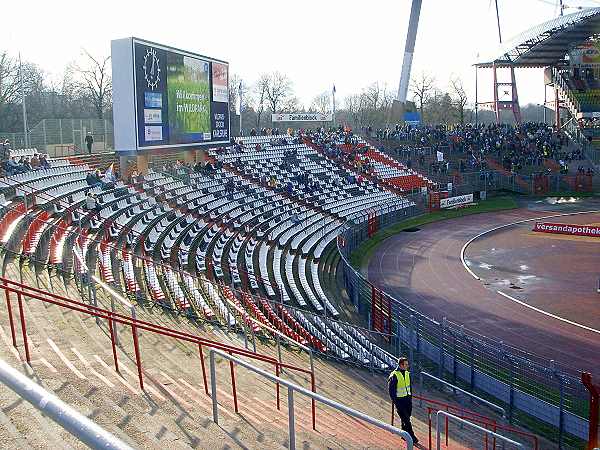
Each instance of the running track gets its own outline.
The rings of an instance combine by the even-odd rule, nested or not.
[[[449,221],[444,221],[424,226],[417,232],[402,232],[390,238],[380,245],[370,260],[368,267],[369,280],[384,291],[411,304],[419,311],[438,320],[445,316],[450,320],[478,333],[501,340],[508,344],[576,369],[589,371],[600,378],[600,335],[552,318],[508,300],[496,292],[497,287],[488,288],[465,270],[460,259],[461,248],[469,239],[483,231],[511,222],[558,213],[562,211],[544,211],[521,208],[516,210],[467,216]],[[594,313],[600,316],[600,293],[599,300]],[[569,218],[563,218],[562,222],[569,222]]]

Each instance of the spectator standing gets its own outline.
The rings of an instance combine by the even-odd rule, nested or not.
[[[94,140],[92,135],[91,132],[88,132],[85,138],[85,142],[87,147],[88,153],[91,154],[92,152],[92,147]]]
[[[10,158],[10,144],[8,139],[5,139],[3,143],[0,146],[0,158],[1,156],[3,162],[9,160]]]
[[[402,430],[406,431],[413,439],[413,444],[418,444],[418,439],[414,433],[410,419],[412,412],[412,393],[408,359],[401,356],[398,360],[398,365],[396,369],[390,373],[388,380],[388,389],[390,397],[394,404],[397,412],[401,420],[401,424]]]

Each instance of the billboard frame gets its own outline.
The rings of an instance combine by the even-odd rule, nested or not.
[[[137,107],[138,89],[135,64],[135,45],[140,44],[156,48],[168,52],[176,53],[185,56],[205,61],[210,63],[211,71],[213,63],[223,64],[227,66],[227,83],[229,89],[229,62],[224,60],[206,56],[197,53],[171,46],[132,36],[111,41],[111,56],[116,45],[127,45],[130,49],[130,60],[122,61],[118,63],[128,63],[131,72],[133,92],[133,98],[129,97],[124,99],[123,112],[127,121],[133,119],[134,124],[128,124],[135,129],[135,142],[129,142],[129,145],[133,144],[134,148],[124,149],[117,148],[117,138],[116,134],[119,127],[115,126],[116,118],[114,114],[115,97],[113,96],[113,127],[115,131],[115,149],[117,153],[124,154],[142,154],[156,150],[170,150],[184,148],[196,148],[225,145],[230,144],[231,134],[231,114],[229,114],[229,101],[227,101],[227,124],[228,136],[227,140],[220,140],[204,142],[197,142],[173,144],[167,144],[140,146],[138,131],[139,121],[139,117]],[[210,77],[210,103],[213,103],[213,81],[211,72]],[[115,77],[114,64],[113,59],[113,93],[114,95],[114,80],[121,77]],[[130,116],[133,111],[133,117]]]

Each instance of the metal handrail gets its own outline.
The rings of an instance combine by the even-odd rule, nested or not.
[[[421,389],[423,389],[423,377],[425,376],[430,378],[436,381],[462,393],[484,404],[493,409],[495,409],[501,413],[503,418],[506,418],[506,412],[504,408],[471,393],[463,389],[444,380],[430,374],[422,371],[420,374],[420,381]]]
[[[17,348],[15,327],[11,307],[10,294],[16,294],[19,307],[19,315],[23,337],[23,346],[25,350],[27,363],[31,363],[24,312],[22,308],[22,297],[39,300],[43,302],[52,304],[89,315],[98,319],[104,319],[108,321],[114,362],[116,371],[119,372],[119,368],[116,347],[116,341],[114,333],[114,324],[119,324],[130,327],[133,335],[136,366],[137,366],[140,389],[144,390],[143,378],[140,351],[137,339],[137,330],[143,330],[197,345],[201,362],[205,394],[208,395],[208,388],[204,366],[202,346],[222,349],[236,354],[255,359],[274,365],[277,370],[285,368],[301,373],[308,374],[311,379],[311,389],[315,389],[315,378],[311,370],[281,362],[272,357],[207,339],[184,332],[169,328],[103,309],[93,305],[83,303],[8,279],[0,277],[0,289],[5,291],[13,347]]]
[[[441,416],[444,416],[457,422],[485,433],[488,435],[513,445],[518,448],[524,449],[524,444],[512,440],[504,436],[482,427],[474,424],[466,420],[452,414],[439,410],[436,414],[436,449],[441,450]]]
[[[104,429],[69,405],[12,367],[0,358],[0,381],[23,399],[27,401],[44,414],[89,447],[99,450],[133,450],[130,446]]]
[[[276,383],[278,383],[288,388],[288,415],[289,437],[289,450],[296,450],[295,433],[294,392],[297,392],[346,414],[376,426],[387,431],[400,436],[406,441],[408,450],[413,450],[413,440],[409,433],[344,405],[321,395],[312,392],[300,386],[271,374],[259,368],[240,359],[219,350],[210,349],[211,394],[213,417],[214,423],[218,424],[218,412],[215,357],[216,354],[253,372]]]

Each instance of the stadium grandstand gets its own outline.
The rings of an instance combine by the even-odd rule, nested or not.
[[[460,449],[465,448],[598,449],[600,403],[600,355],[597,260],[583,252],[597,244],[600,216],[595,148],[600,110],[600,8],[588,8],[539,25],[503,44],[498,52],[477,62],[477,69],[545,68],[546,84],[554,89],[555,124],[522,122],[513,74],[510,100],[500,99],[496,80],[494,102],[476,103],[495,112],[496,123],[417,125],[403,123],[357,130],[324,115],[301,114],[295,125],[293,114],[273,114],[274,127],[231,137],[227,62],[135,38],[112,40],[115,151],[92,152],[93,137],[87,139],[88,153],[66,156],[47,154],[47,148],[3,144],[0,184],[0,290],[0,438],[5,448],[221,448]],[[560,269],[570,277],[562,286],[549,275]],[[513,111],[514,124],[502,123],[502,110]],[[279,119],[291,125],[284,134],[275,129]],[[421,1],[412,2],[417,22]]]

